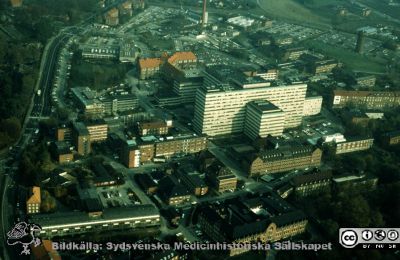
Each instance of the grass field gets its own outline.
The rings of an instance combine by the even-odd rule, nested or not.
[[[305,42],[307,46],[330,57],[334,58],[340,61],[355,71],[369,72],[374,73],[381,73],[385,72],[385,65],[384,61],[382,61],[363,56],[349,50],[347,50],[330,45],[329,45],[313,40]]]
[[[291,21],[294,21],[310,25],[314,25],[320,27],[326,27],[330,25],[330,19],[317,15],[299,3],[293,0],[258,0],[261,8],[269,15],[275,18],[279,18]]]

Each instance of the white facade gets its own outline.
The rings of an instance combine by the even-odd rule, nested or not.
[[[266,101],[262,100],[263,101],[257,101],[251,102],[247,105],[246,118],[244,132],[247,136],[253,140],[259,137],[264,138],[269,135],[274,136],[281,136],[283,132],[284,128],[285,118],[285,114],[282,110],[270,103]]]
[[[323,99],[322,96],[317,96],[315,97],[306,97],[304,105],[303,115],[306,116],[316,115],[320,113],[321,111],[322,103]]]
[[[211,136],[243,132],[246,112],[246,104],[251,101],[258,100],[266,100],[274,104],[285,112],[285,117],[284,128],[288,128],[295,127],[301,124],[307,87],[306,84],[279,86],[241,89],[228,86],[220,86],[218,87],[212,86],[200,88],[196,96],[194,116],[194,129],[200,134],[206,134]]]

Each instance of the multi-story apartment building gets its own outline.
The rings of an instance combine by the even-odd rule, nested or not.
[[[125,62],[129,62],[132,63],[136,62],[138,55],[137,49],[133,41],[131,40],[126,40],[121,43],[120,42],[119,61],[123,63]]]
[[[196,132],[212,136],[243,132],[246,112],[246,104],[251,101],[258,100],[267,100],[285,112],[285,119],[284,128],[288,128],[295,127],[301,124],[303,114],[305,98],[307,88],[307,84],[301,84],[282,86],[270,86],[270,82],[268,82],[259,77],[247,77],[243,74],[238,74],[233,71],[220,69],[219,71],[210,68],[206,73],[204,86],[198,90],[196,96],[194,116],[194,128]],[[227,85],[220,82],[230,82]]]
[[[320,166],[322,154],[322,151],[318,148],[312,146],[306,145],[304,146],[299,146],[283,147],[278,149],[270,150],[266,150],[258,154],[255,158],[250,157],[245,164],[248,168],[248,172],[250,176],[267,174],[274,173],[284,172],[297,169],[303,169],[311,167],[316,167]]]
[[[130,94],[126,91],[121,91],[111,94],[109,93],[100,97],[98,97],[96,92],[87,87],[78,87],[71,89],[75,102],[80,110],[84,113],[90,116],[95,117],[100,117],[105,114],[109,115],[113,115],[120,112],[131,110],[137,108],[138,104],[138,100],[135,94]]]
[[[142,58],[138,60],[139,66],[140,79],[146,79],[150,78],[159,73],[161,64],[161,59],[159,58]]]
[[[273,36],[272,39],[273,44],[277,46],[284,46],[291,45],[293,42],[293,37],[292,37],[288,35],[275,35],[277,36]]]
[[[237,183],[238,181],[237,177],[233,174],[229,168],[221,166],[218,164],[209,167],[207,177],[212,187],[217,191],[221,193],[225,192],[226,191],[235,191],[237,187]]]
[[[75,149],[80,155],[86,155],[90,153],[91,151],[91,144],[90,135],[88,130],[85,125],[81,122],[75,122],[73,125],[72,138]]]
[[[277,69],[267,69],[266,71],[262,72],[258,72],[256,75],[267,81],[274,81],[278,79],[279,74],[279,70]]]
[[[307,225],[308,221],[304,213],[298,210],[293,209],[285,203],[268,198],[255,199],[250,199],[245,202],[238,200],[215,204],[206,205],[201,206],[199,211],[198,222],[203,231],[213,240],[217,242],[238,243],[270,243],[289,238],[304,233]],[[239,255],[250,250],[250,248],[243,247],[233,249],[228,252],[229,256]],[[286,209],[282,208],[284,203]],[[261,212],[267,212],[263,215]]]
[[[52,157],[59,163],[65,163],[72,162],[73,160],[73,154],[71,149],[70,148],[69,144],[63,141],[57,141],[53,143],[52,143],[51,147],[52,153]]]
[[[259,137],[264,138],[269,135],[276,136],[281,136],[283,132],[284,128],[285,118],[285,113],[279,108],[273,104],[267,101],[263,100],[255,100],[257,101],[252,101],[247,104],[245,121],[244,132],[247,136],[253,140],[257,139]]]
[[[138,167],[142,164],[145,163],[150,162],[153,160],[154,156],[154,142],[143,142],[137,143],[136,141],[132,140],[128,140],[125,145],[125,146],[122,150],[122,154],[121,156],[122,160],[126,167],[130,168],[134,168]]]
[[[134,168],[139,167],[142,162],[141,161],[140,150],[137,144],[134,140],[128,140],[124,145],[124,147],[121,152],[121,157],[122,161],[126,167],[130,168]]]
[[[303,115],[306,116],[316,115],[320,113],[321,111],[323,99],[322,96],[316,96],[314,97],[306,97],[305,100],[303,112]]]
[[[164,91],[162,92],[158,92],[156,96],[155,95],[155,99],[158,105],[162,107],[167,106],[177,106],[182,104],[183,102],[182,97],[174,92],[168,92]]]
[[[28,198],[26,202],[26,208],[27,214],[35,214],[40,213],[41,201],[41,191],[40,187],[35,186],[31,188],[30,187],[28,194]]]
[[[71,141],[72,133],[71,127],[67,126],[61,126],[57,128],[55,132],[55,137],[56,141]]]
[[[174,177],[170,176],[165,177],[159,181],[159,187],[157,191],[157,192],[164,202],[169,205],[180,205],[186,203],[190,201],[191,195],[190,191],[179,181]]]
[[[332,179],[333,187],[335,191],[339,192],[343,189],[347,191],[349,187],[355,187],[368,190],[372,190],[376,188],[378,183],[378,179],[376,176],[363,174],[358,174],[354,175],[348,174],[346,174],[341,176],[337,176]]]
[[[168,78],[170,73],[177,73],[181,69],[192,67],[196,64],[197,58],[194,53],[190,52],[177,52],[172,55],[168,57],[168,54],[164,53],[161,58],[147,58],[139,59],[139,67],[140,79],[146,79],[158,74],[164,66],[164,73]]]
[[[341,64],[334,60],[318,60],[320,61],[315,61],[312,67],[312,72],[315,74],[327,73],[331,73],[334,68],[342,66],[341,65]]]
[[[103,121],[105,120],[98,120],[100,121],[95,121],[87,123],[86,126],[87,129],[89,133],[91,143],[92,142],[101,142],[106,140],[108,135],[108,124]]]
[[[32,222],[41,226],[40,233],[36,234],[43,238],[61,237],[79,235],[97,232],[104,232],[133,230],[134,231],[138,229],[160,227],[160,215],[158,209],[153,206],[154,205],[138,205],[127,207],[107,208],[98,214],[89,214],[85,212],[73,211],[75,212],[65,212],[52,214],[51,218],[46,215],[36,215],[32,218]]]
[[[117,8],[112,8],[112,9],[108,11],[105,15],[105,24],[112,26],[117,26],[119,23],[119,12]]]
[[[185,154],[196,153],[207,149],[207,136],[183,135],[181,136],[170,136],[165,138],[163,137],[157,138],[153,136],[146,136],[136,141],[129,141],[122,152],[122,159],[125,165],[130,168],[138,167],[140,164],[149,162],[156,157],[170,158],[172,156],[178,154]]]
[[[198,196],[202,196],[208,193],[208,187],[202,178],[201,179],[198,172],[189,172],[182,170],[180,172],[178,177],[180,181],[184,184],[193,195]]]
[[[184,67],[189,65],[193,65],[197,62],[197,58],[195,54],[192,52],[177,52],[170,56],[167,60],[169,64],[175,66]]]
[[[314,173],[297,176],[294,177],[290,182],[294,189],[294,193],[297,195],[302,196],[307,196],[315,193],[321,191],[330,187],[332,178],[332,173],[329,171],[325,171],[327,172]]]
[[[133,12],[132,7],[132,2],[130,1],[126,1],[124,2],[118,6],[119,11],[119,15],[122,16],[126,16],[131,17]]]
[[[290,48],[286,49],[283,58],[285,60],[298,60],[301,55],[307,53],[307,50],[304,48],[301,47],[297,48]]]
[[[342,142],[336,143],[336,154],[339,154],[348,153],[366,150],[370,149],[372,147],[374,140],[373,138],[353,138],[353,139]]]
[[[119,56],[119,47],[117,46],[100,46],[90,45],[86,45],[82,47],[82,57],[85,59],[96,59],[113,60],[117,60]]]
[[[159,120],[157,121],[139,122],[137,123],[139,135],[141,136],[152,135],[164,135],[168,134],[169,128],[170,128],[166,122],[164,121]]]
[[[334,92],[333,107],[343,107],[351,104],[357,107],[364,107],[367,109],[382,109],[396,106],[400,106],[400,91],[353,91],[339,90],[335,90]]]
[[[82,112],[90,116],[97,117],[99,117],[103,115],[105,111],[104,104],[103,104],[98,100],[96,98],[97,93],[89,88],[87,87],[77,87],[71,89],[73,99],[75,103]]]
[[[196,153],[207,149],[207,137],[203,135],[198,136],[192,135],[182,135],[184,136],[166,137],[165,139],[161,138],[155,142],[155,157],[166,157],[168,158],[176,154],[185,154]]]
[[[383,136],[383,143],[390,146],[392,145],[396,145],[400,144],[400,131],[393,131],[391,132],[385,133]]]
[[[99,98],[99,100],[104,106],[104,110],[105,114],[111,115],[115,115],[118,112],[126,111],[134,109],[138,106],[138,100],[136,96],[137,95],[124,93],[125,94],[108,95]]]
[[[194,103],[197,90],[199,88],[203,85],[203,78],[201,70],[198,68],[192,68],[190,69],[178,69],[182,73],[179,75],[175,75],[173,79],[173,91],[181,97],[181,103]]]

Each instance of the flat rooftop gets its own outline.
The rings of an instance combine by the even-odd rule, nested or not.
[[[90,217],[87,212],[78,211],[64,212],[60,212],[49,214],[42,214],[34,215],[32,218],[33,223],[37,223],[43,228],[50,228],[60,226],[75,225],[90,224],[94,222],[103,222],[107,223],[108,221],[122,219],[129,219],[142,217],[159,216],[158,209],[153,206],[154,205],[138,205],[127,207],[107,208],[103,210],[103,214],[98,217]]]
[[[248,107],[249,106],[255,109],[259,112],[274,111],[282,111],[281,109],[270,102],[265,100],[256,100],[248,103]]]

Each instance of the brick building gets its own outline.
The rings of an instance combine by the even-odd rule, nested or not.
[[[355,138],[342,142],[336,143],[336,154],[339,154],[348,153],[366,150],[370,149],[372,147],[374,140],[373,138]]]
[[[278,149],[270,150],[266,150],[261,152],[254,157],[247,158],[244,163],[247,169],[250,176],[267,174],[274,173],[284,172],[293,170],[298,169],[302,169],[312,167],[316,167],[320,166],[322,154],[322,151],[318,148],[312,146],[307,145],[303,146],[284,147]]]
[[[290,207],[285,203],[271,198],[257,198],[255,199],[249,199],[245,202],[237,199],[228,202],[205,205],[200,208],[198,222],[203,231],[214,241],[218,242],[237,243],[257,243],[255,242],[268,243],[286,239],[304,233],[308,222],[306,217],[303,212],[294,209]],[[249,248],[241,248],[239,249],[233,249],[228,252],[229,256],[239,255],[250,250]]]
[[[335,90],[334,92],[333,107],[344,107],[350,105],[357,107],[369,109],[381,109],[398,106],[400,105],[400,91],[353,91],[339,90]]]

